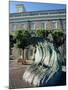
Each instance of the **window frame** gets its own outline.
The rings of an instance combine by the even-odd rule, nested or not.
[[[41,29],[46,29],[46,23],[47,22],[43,21],[41,23]],[[42,26],[43,24],[43,28]]]
[[[52,29],[57,29],[57,21],[52,21]],[[56,25],[53,25],[54,24]]]
[[[36,29],[35,26],[35,22],[31,22],[30,24],[30,28],[31,30],[35,30]],[[33,25],[33,26],[32,27],[32,25]]]

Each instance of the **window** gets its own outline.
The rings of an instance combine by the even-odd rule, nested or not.
[[[10,22],[9,27],[10,33],[12,30],[12,24]]]
[[[46,23],[45,22],[41,22],[41,29],[46,29]]]
[[[24,29],[24,25],[25,24],[21,23],[17,25],[17,30],[23,30]]]
[[[62,21],[63,29],[65,32],[66,30],[66,20],[64,20]]]
[[[24,29],[24,24],[20,24],[20,29]]]
[[[57,29],[57,21],[52,21],[52,29]]]
[[[30,26],[31,28],[31,30],[35,30],[35,23],[32,22]]]
[[[15,31],[16,29],[16,24],[12,24],[12,31]]]

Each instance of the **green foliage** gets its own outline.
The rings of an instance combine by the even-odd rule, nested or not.
[[[27,38],[31,37],[31,35],[29,31],[27,30],[25,31],[23,31],[23,36]]]
[[[51,32],[51,30],[45,30],[45,35],[46,39],[47,37]]]
[[[24,49],[30,44],[30,40],[31,36],[30,32],[25,30],[20,30],[16,31],[15,35],[16,43],[16,47],[20,49],[21,56],[22,54],[21,50],[23,50],[23,60],[24,58]]]
[[[39,37],[45,37],[45,30],[36,30],[36,35]]]
[[[38,37],[47,38],[48,34],[51,33],[50,30],[36,30],[36,34]]]
[[[21,40],[21,39],[23,35],[23,34],[22,30],[17,31],[15,32],[15,36],[16,42]]]
[[[10,39],[10,48],[13,48],[14,46],[15,40],[13,34],[11,34],[9,35]]]
[[[53,42],[55,43],[57,47],[63,44],[65,39],[65,33],[64,32],[60,30],[57,30],[52,32]]]
[[[30,40],[29,40],[31,36],[31,33],[30,35],[29,31],[22,30],[18,30],[18,32],[17,30],[15,35],[16,41],[16,46],[19,48],[23,49],[30,44]]]
[[[36,33],[35,34],[34,38],[29,30],[19,30],[17,31],[12,34],[10,34],[10,47],[13,47],[15,42],[16,42],[16,46],[19,48],[24,49],[25,48],[30,44],[36,45],[34,44],[37,43],[37,39],[36,41],[37,38],[35,37],[43,38],[47,38],[50,33],[51,33],[51,34],[53,38],[53,43],[57,45],[58,46],[62,45],[63,44],[65,39],[65,35],[62,30],[52,30],[54,31],[50,30],[36,30],[32,33]]]

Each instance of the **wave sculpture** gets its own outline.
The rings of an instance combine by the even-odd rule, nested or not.
[[[54,43],[47,42],[49,41],[43,40],[45,41],[38,42],[36,46],[36,52],[34,54],[34,60],[36,60],[32,63],[33,64],[29,66],[25,71],[23,75],[23,79],[26,80],[24,81],[34,85],[35,86],[42,86],[40,87],[45,86],[52,86],[57,85],[60,81],[60,80],[62,69],[61,70],[62,60],[60,54],[56,49],[53,44]]]

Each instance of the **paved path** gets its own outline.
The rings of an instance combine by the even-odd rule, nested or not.
[[[29,65],[22,65],[20,62],[20,64],[15,61],[11,61],[10,59],[9,66],[9,87],[10,89],[21,88],[26,88],[35,87],[25,82],[22,78],[23,74],[25,70]],[[62,69],[62,71],[64,71],[62,74],[62,81],[63,81],[62,85],[65,85],[66,83],[66,72],[65,74],[66,71],[64,66]]]
[[[21,88],[33,87],[34,86],[30,85],[23,80],[22,77],[23,74],[25,70],[29,65],[23,65],[19,64],[16,62],[11,61],[9,65],[9,87],[10,89]]]

